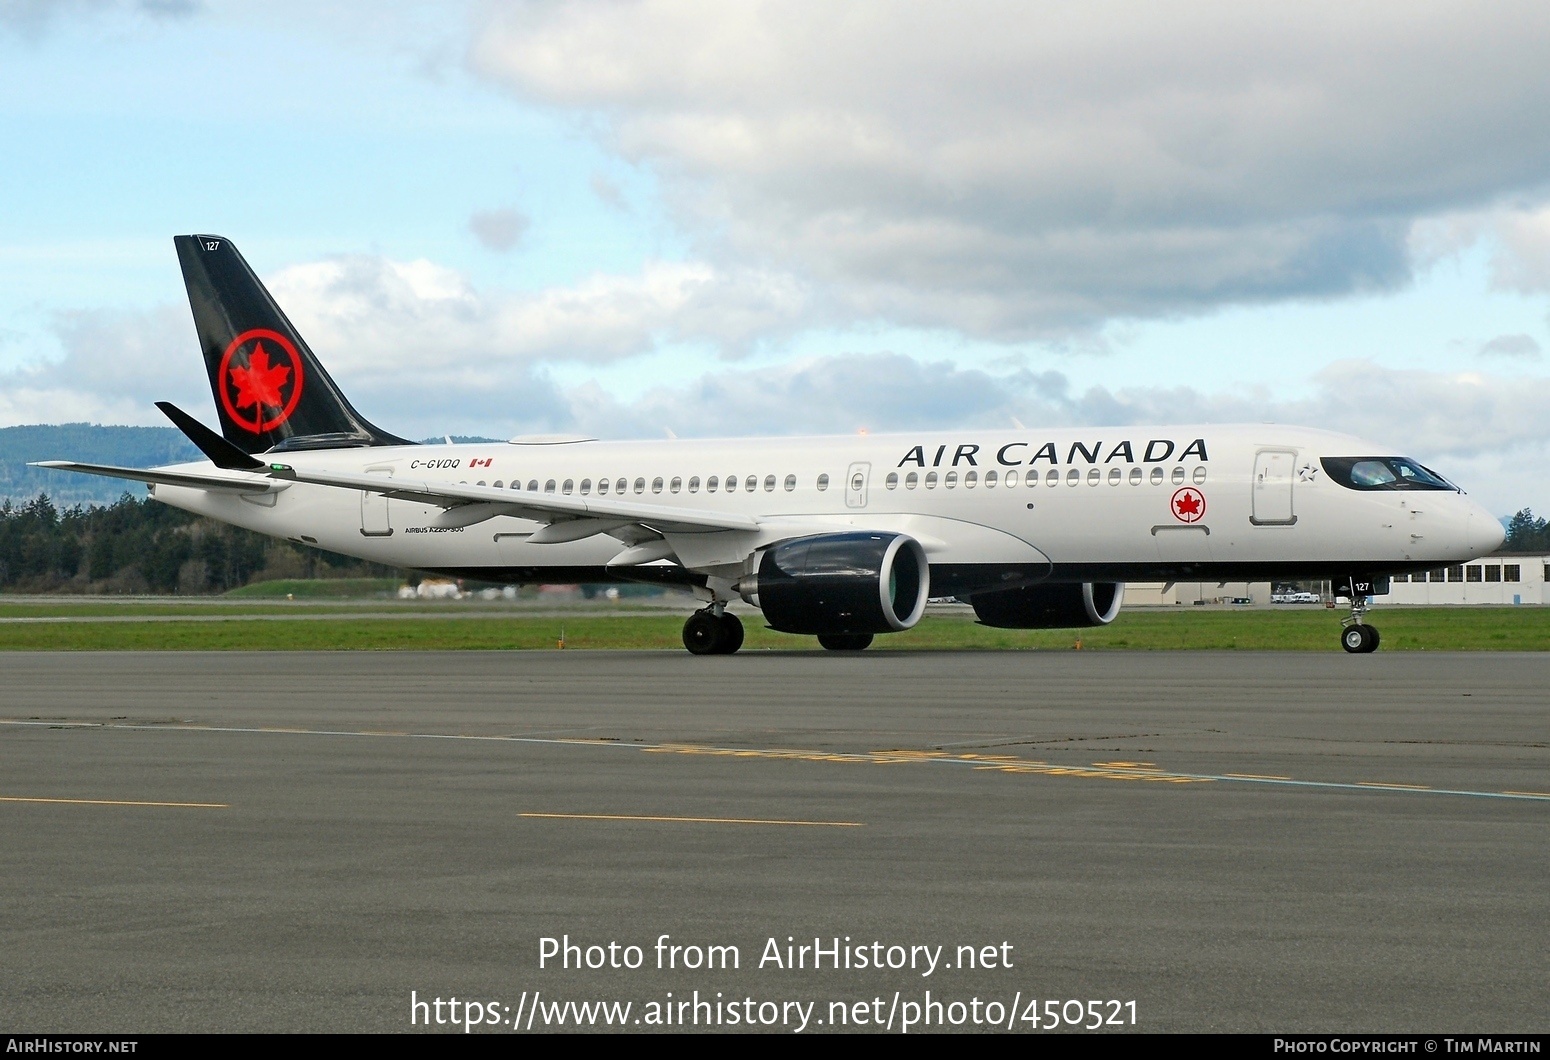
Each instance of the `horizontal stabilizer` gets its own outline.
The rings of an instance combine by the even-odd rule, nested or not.
[[[150,484],[179,486],[217,492],[245,494],[275,492],[287,488],[287,484],[260,477],[236,478],[162,470],[138,469],[65,461],[32,462],[30,466],[77,472]]]
[[[202,424],[196,419],[167,401],[157,401],[156,405],[216,466],[224,469],[252,471],[262,469],[265,465]]]

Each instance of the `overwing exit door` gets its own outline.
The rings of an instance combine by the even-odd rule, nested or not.
[[[870,466],[869,462],[860,462],[851,464],[847,472],[846,481],[846,503],[848,508],[865,508],[867,504],[868,485]]]
[[[391,536],[393,532],[390,522],[389,506],[390,502],[384,494],[362,490],[361,499],[361,532],[363,536]],[[392,468],[369,468],[366,473],[374,476],[391,477]]]

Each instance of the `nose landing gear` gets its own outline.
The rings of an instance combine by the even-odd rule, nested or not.
[[[725,610],[725,604],[714,604],[691,614],[686,622],[683,631],[683,643],[690,652],[697,655],[733,654],[742,646],[744,639],[744,630],[741,622],[736,616]]]
[[[1347,653],[1358,654],[1370,653],[1376,650],[1380,641],[1378,628],[1364,623],[1363,617],[1370,607],[1367,596],[1353,594],[1350,598],[1351,602],[1351,615],[1343,620],[1343,629],[1341,635],[1341,646]]]

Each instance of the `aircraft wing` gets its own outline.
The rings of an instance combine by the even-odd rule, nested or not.
[[[583,498],[553,494],[345,472],[301,470],[282,464],[269,464],[268,473],[278,479],[380,493],[390,498],[439,506],[447,510],[437,522],[444,526],[467,526],[502,514],[551,524],[533,536],[533,543],[555,543],[577,539],[635,523],[661,533],[669,533],[759,530],[761,521],[746,515],[592,497]]]
[[[277,488],[286,488],[269,476],[240,474],[223,475],[203,474],[156,469],[139,469],[66,461],[32,461],[30,466],[71,471],[144,483],[189,487],[217,492],[244,493],[258,493],[277,492]]]

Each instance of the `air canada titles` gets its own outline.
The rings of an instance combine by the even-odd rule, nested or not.
[[[1169,461],[1183,462],[1192,458],[1205,463],[1209,459],[1204,438],[1196,438],[1184,444],[1172,439],[1149,439],[1144,442],[1127,439],[1113,443],[1074,441],[1069,443],[1012,441],[992,448],[973,443],[916,444],[907,451],[895,467],[944,467],[995,465],[1006,466],[1032,466],[1042,461],[1054,466],[1084,464],[1136,463],[1157,464]]]

